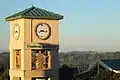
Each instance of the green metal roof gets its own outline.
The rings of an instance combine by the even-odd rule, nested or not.
[[[102,60],[103,63],[107,65],[113,69],[118,70],[120,70],[120,59],[111,59],[107,60]]]
[[[29,8],[17,13],[6,18],[4,19],[7,21],[8,21],[20,18],[28,18],[41,19],[47,19],[58,20],[63,19],[63,16],[59,14],[54,13],[46,10],[42,9],[32,6],[33,7]]]

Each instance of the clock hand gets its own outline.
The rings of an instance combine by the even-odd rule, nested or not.
[[[39,33],[42,32],[46,32],[44,30],[40,30]]]
[[[18,33],[18,31],[15,31],[15,33]]]
[[[42,32],[47,32],[47,29],[46,31],[44,30],[40,30],[39,33]]]

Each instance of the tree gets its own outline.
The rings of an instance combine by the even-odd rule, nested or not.
[[[3,67],[4,70],[2,71],[4,71],[0,77],[0,80],[8,80],[9,76],[9,70],[7,66],[5,65],[0,66]]]
[[[113,77],[114,80],[120,80],[120,74],[118,73],[114,73],[112,77]]]
[[[120,74],[116,73],[106,70],[100,70],[100,71],[99,75],[95,76],[94,79],[95,80],[120,80]]]

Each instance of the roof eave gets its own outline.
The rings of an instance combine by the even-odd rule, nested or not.
[[[14,17],[9,17],[5,18],[5,21],[9,21],[17,19],[22,18],[21,14],[20,16]]]
[[[25,18],[38,19],[44,19],[55,20],[59,20],[63,19],[63,16],[56,17],[52,17],[48,16],[49,17],[44,17],[32,16],[34,17],[30,16],[18,16],[16,17],[12,18],[14,17],[9,18],[9,17],[4,19],[7,21],[9,21],[21,18]]]
[[[26,18],[39,19],[46,19],[55,20],[59,20],[63,19],[63,16],[54,17],[52,16],[42,16],[44,17],[40,16],[23,16],[21,17]]]

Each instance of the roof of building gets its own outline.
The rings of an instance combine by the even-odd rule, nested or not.
[[[6,18],[4,19],[7,21],[8,21],[20,18],[28,18],[41,19],[47,19],[58,20],[63,19],[63,16],[59,14],[54,13],[43,9],[41,9],[33,6],[29,8],[17,13]]]
[[[88,69],[89,70],[84,71],[79,74],[82,74],[88,72],[92,69],[98,64],[105,68],[106,69],[110,71],[112,71],[116,73],[120,73],[119,71],[120,69],[120,59],[112,59],[102,60],[98,59],[96,60],[91,64],[90,65]]]
[[[101,60],[103,63],[107,65],[113,69],[118,70],[120,70],[120,59],[112,59],[108,60]]]

